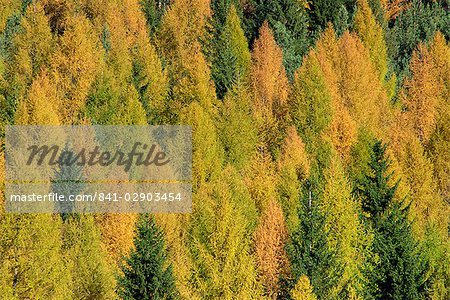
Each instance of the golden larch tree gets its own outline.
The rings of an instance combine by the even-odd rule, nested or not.
[[[70,16],[67,20],[67,24],[64,33],[60,38],[57,49],[52,57],[52,64],[53,70],[57,73],[56,80],[59,91],[62,95],[63,99],[60,116],[63,123],[71,123],[75,121],[81,108],[84,106],[88,93],[97,73],[101,60],[102,52],[99,48],[98,41],[92,26],[86,18],[82,16]]]
[[[283,64],[283,55],[282,50],[277,44],[267,22],[264,22],[259,31],[259,35],[253,46],[251,76],[251,85],[254,95],[253,108],[259,128],[261,141],[267,145],[272,154],[276,154],[281,143],[284,137],[284,132],[289,122],[288,106],[289,86],[287,76]]]
[[[279,281],[281,276],[287,276],[289,269],[289,261],[285,249],[285,244],[288,237],[288,233],[282,209],[276,198],[268,199],[268,204],[262,213],[259,225],[255,233],[255,254],[259,275],[259,279],[264,287],[266,296],[270,299],[276,299],[280,289],[280,283]]]
[[[298,135],[296,130],[293,126],[288,129],[286,138],[282,147],[282,153],[278,163],[278,168],[277,170],[280,175],[280,180],[277,188],[280,199],[280,203],[283,210],[289,232],[293,232],[298,226],[298,210],[300,203],[301,184],[308,178],[310,171],[309,160],[303,143],[301,139]]]
[[[325,138],[329,141],[342,157],[348,159],[351,147],[356,140],[357,128],[357,124],[352,118],[341,96],[341,92],[339,89],[339,44],[333,27],[330,24],[318,40],[316,45],[317,51],[317,57],[324,75],[326,85],[330,94],[331,100],[331,105],[333,114],[331,119],[329,128],[327,129]]]
[[[424,44],[420,44],[412,56],[410,64],[410,70],[413,76],[405,80],[405,89],[401,96],[401,98],[406,110],[405,114],[410,125],[413,128],[416,135],[423,144],[426,144],[434,130],[436,123],[436,108],[439,102],[439,92],[441,88],[438,77],[434,69],[430,54],[427,48]]]
[[[251,76],[252,78],[252,83],[255,95],[254,104],[254,108],[257,113],[263,115],[267,114],[279,117],[283,117],[285,113],[288,98],[289,88],[287,77],[282,62],[282,49],[276,43],[272,31],[269,27],[268,22],[264,22],[259,31],[259,37],[255,42],[253,48],[253,63]]]
[[[170,88],[172,92],[169,106],[172,111],[172,118],[171,122],[175,122],[181,109],[194,101],[199,102],[209,114],[213,110],[212,106],[216,101],[216,95],[213,83],[211,79],[211,72],[202,51],[201,41],[206,38],[206,27],[207,21],[211,14],[209,1],[201,0],[176,0],[169,8],[165,14],[162,23],[161,30],[158,35],[160,42],[161,51],[168,63],[167,67],[171,84]]]
[[[14,80],[17,84],[25,87],[31,83],[33,77],[37,75],[42,67],[48,67],[51,55],[54,49],[54,43],[48,19],[45,13],[43,6],[39,2],[30,4],[27,9],[24,16],[21,20],[19,33],[13,37],[13,54],[10,63],[11,73],[14,73]]]
[[[244,180],[247,186],[259,212],[263,212],[266,208],[270,199],[275,199],[277,196],[276,185],[279,179],[275,171],[275,167],[269,154],[263,150],[258,150],[253,156],[245,168],[245,173]]]
[[[450,204],[450,176],[447,175],[450,173],[450,103],[448,100],[450,96],[450,46],[446,43],[445,38],[442,34],[438,32],[435,37],[430,47],[430,52],[434,65],[437,76],[440,82],[441,92],[441,96],[436,108],[436,127],[428,145],[429,157],[433,161],[435,174],[440,192],[446,201]]]
[[[15,123],[24,125],[29,124],[40,125],[44,124],[51,125],[60,125],[61,123],[59,115],[59,109],[62,105],[61,100],[58,95],[57,87],[52,78],[47,73],[44,69],[39,76],[34,80],[31,86],[26,99],[20,102],[17,112],[16,111]]]
[[[380,135],[384,132],[388,125],[389,119],[389,103],[382,81],[378,75],[377,71],[371,61],[370,54],[356,34],[345,32],[339,41],[339,48],[340,52],[335,71],[338,77],[338,90],[343,104],[349,112],[351,117],[359,126],[363,126],[369,128]]]

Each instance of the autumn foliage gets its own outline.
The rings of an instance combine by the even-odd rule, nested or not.
[[[42,0],[30,1],[0,0],[0,187],[0,299],[135,299],[128,295],[149,299],[296,299],[300,300],[369,299],[450,299],[450,65],[450,14],[447,1],[390,0],[314,1],[122,0],[106,1]],[[56,214],[8,214],[4,208],[4,142],[6,125],[188,125],[192,127],[192,214],[76,214],[69,217]]]

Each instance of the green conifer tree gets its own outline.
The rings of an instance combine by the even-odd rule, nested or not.
[[[310,27],[313,34],[316,37],[326,28],[327,24],[331,22],[336,29],[338,34],[342,34],[348,27],[351,22],[349,22],[353,13],[354,7],[354,1],[350,0],[320,0],[316,1],[312,1],[309,6],[309,17]]]
[[[121,267],[123,274],[118,280],[118,294],[123,299],[131,299],[147,300],[154,299],[177,299],[178,295],[176,288],[171,265],[167,266],[167,262],[165,245],[163,233],[156,224],[153,218],[146,215],[142,215],[137,223],[136,234],[134,241],[135,248],[126,260],[126,264]]]
[[[341,273],[336,269],[335,258],[337,254],[335,250],[328,247],[328,238],[325,229],[325,219],[320,210],[319,201],[317,197],[317,188],[313,188],[314,184],[314,179],[306,183],[301,201],[301,207],[299,210],[299,217],[300,223],[296,231],[291,235],[290,240],[287,246],[287,251],[290,259],[292,271],[292,281],[288,284],[291,290],[300,278],[305,275],[309,278],[314,288],[314,292],[319,299],[330,299],[333,286],[337,283]]]
[[[412,234],[412,224],[407,218],[409,207],[403,207],[404,203],[393,200],[398,186],[398,182],[393,185],[390,184],[390,179],[393,173],[389,173],[390,160],[385,157],[386,146],[378,141],[373,145],[370,164],[370,173],[366,174],[358,188],[359,195],[361,196],[367,223],[374,230],[373,252],[378,255],[379,261],[375,263],[376,267],[367,274],[372,286],[372,298],[377,299],[422,299],[424,295],[424,281],[425,261],[419,253],[419,247]]]
[[[223,98],[226,92],[232,87],[234,83],[243,81],[249,74],[251,62],[251,56],[248,48],[248,44],[240,24],[240,20],[236,9],[233,4],[229,10],[223,30],[219,36],[215,51],[215,59],[213,60],[212,71],[212,77],[214,80],[216,86],[216,90],[219,98]]]

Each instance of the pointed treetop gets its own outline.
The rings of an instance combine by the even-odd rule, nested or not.
[[[277,44],[267,21],[265,21],[259,31],[259,37],[255,42],[253,48],[253,58],[252,77],[255,94],[255,100],[254,107],[256,111],[263,114],[266,113],[277,115],[283,111],[287,103],[289,88],[288,80],[283,65],[283,57],[281,48]]]

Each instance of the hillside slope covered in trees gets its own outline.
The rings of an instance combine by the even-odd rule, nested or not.
[[[193,127],[193,213],[142,215],[130,214],[8,214],[4,207],[4,152],[0,157],[0,203],[0,299],[370,299],[450,299],[450,5],[449,1],[389,0],[92,0],[0,0],[0,140],[4,149],[5,125],[154,125],[158,124],[189,125]]]

